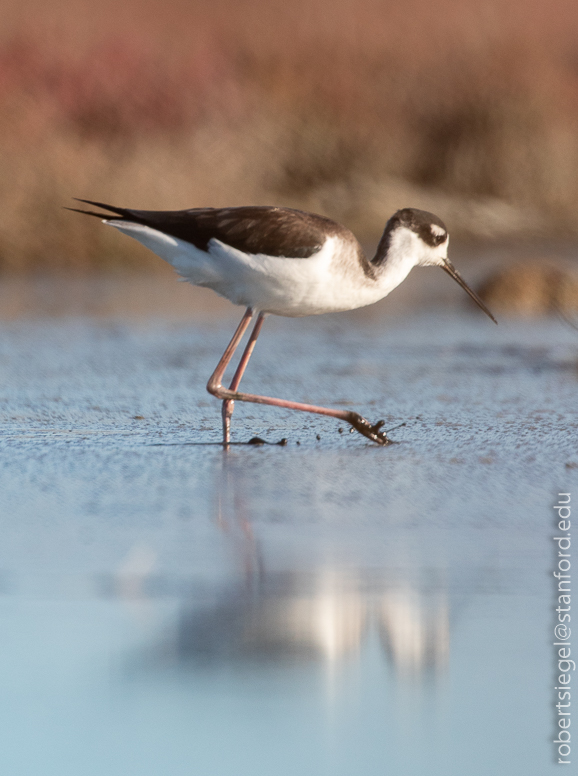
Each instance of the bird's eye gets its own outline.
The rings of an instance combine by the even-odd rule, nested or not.
[[[447,231],[442,227],[434,223],[429,223],[429,232],[430,234],[428,242],[431,240],[430,245],[437,246],[444,242],[447,238]]]
[[[441,234],[434,234],[433,236],[434,244],[437,246],[441,244],[445,241],[447,235],[448,234],[445,233]]]

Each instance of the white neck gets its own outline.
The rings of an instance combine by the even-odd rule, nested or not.
[[[381,257],[379,247],[376,258],[379,262],[377,273],[377,282],[384,296],[388,294],[400,284],[408,275],[412,268],[418,264],[423,257],[423,241],[411,230],[403,227],[395,230],[390,236],[388,245],[384,247],[386,252],[385,256]]]

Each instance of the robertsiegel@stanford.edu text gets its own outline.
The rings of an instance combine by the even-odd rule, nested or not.
[[[557,528],[560,533],[552,538],[557,543],[556,568],[552,575],[557,579],[557,597],[556,620],[554,631],[556,652],[556,684],[555,707],[557,711],[556,719],[557,737],[554,742],[557,747],[557,764],[570,764],[571,744],[571,686],[572,672],[576,669],[575,661],[571,659],[571,631],[570,627],[571,617],[571,505],[571,493],[558,493],[558,503],[553,507],[557,514]]]

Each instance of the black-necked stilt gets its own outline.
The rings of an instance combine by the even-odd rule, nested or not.
[[[235,400],[264,404],[326,415],[345,421],[370,440],[383,445],[390,443],[380,421],[373,425],[357,413],[239,392],[238,387],[267,313],[293,317],[349,310],[371,304],[383,298],[402,282],[414,266],[440,266],[460,284],[490,318],[495,319],[484,304],[465,282],[447,258],[448,232],[442,221],[431,213],[411,208],[399,209],[388,221],[374,257],[368,260],[355,236],[346,228],[326,217],[287,208],[258,206],[227,208],[199,208],[177,211],[144,211],[117,207],[80,199],[115,215],[82,210],[76,211],[97,217],[139,241],[173,266],[182,277],[193,284],[210,288],[234,303],[247,307],[242,320],[207,385],[208,391],[223,401],[223,443],[230,443],[230,421]],[[229,388],[222,385],[224,373],[255,312],[257,319]]]

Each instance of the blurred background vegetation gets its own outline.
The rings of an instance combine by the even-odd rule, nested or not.
[[[155,268],[159,260],[95,221],[62,210],[76,196],[139,208],[162,209],[249,204],[281,204],[318,211],[342,221],[367,241],[376,239],[389,215],[398,207],[415,206],[435,211],[447,222],[453,235],[470,238],[575,237],[578,230],[578,4],[573,0],[279,0],[89,0],[0,0],[0,271],[15,273],[61,269]]]

